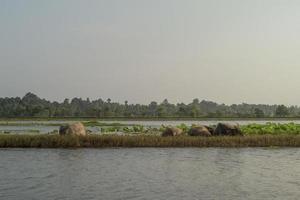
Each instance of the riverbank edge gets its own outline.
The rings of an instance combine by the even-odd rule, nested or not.
[[[150,136],[128,136],[106,135],[89,135],[84,137],[49,135],[0,135],[0,148],[132,148],[151,147],[156,148],[163,147],[161,148],[174,147],[197,147],[201,148],[210,147],[244,148],[253,147],[300,147],[300,135],[277,135],[237,136],[226,136],[204,137],[198,137],[184,136],[172,137]]]

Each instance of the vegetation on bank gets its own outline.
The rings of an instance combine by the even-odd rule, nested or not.
[[[275,147],[300,147],[300,136],[292,135],[261,135],[245,136],[207,137],[191,137],[185,136],[171,137],[149,136],[131,136],[101,135],[91,135],[84,137],[65,136],[53,135],[0,135],[0,148],[103,148],[116,147],[114,148],[123,147]]]
[[[300,124],[292,123],[281,124],[279,123],[268,123],[264,124],[252,124],[244,125],[240,126],[241,132],[245,135],[296,135],[300,135]],[[135,133],[143,134],[148,133],[154,133],[163,132],[164,130],[167,126],[163,125],[162,126],[158,128],[139,125],[132,125],[131,127],[121,126],[102,127],[101,130],[102,133],[109,132],[114,132]],[[181,129],[186,135],[192,127],[197,126],[197,124],[194,124],[190,126],[183,123],[181,124],[176,126],[176,127]],[[210,128],[214,128],[217,126],[215,125],[211,125]]]
[[[159,126],[161,127],[156,127],[140,125],[129,124],[121,123],[108,123],[100,121],[84,121],[83,123],[87,128],[90,132],[89,128],[94,127],[98,127],[99,133],[103,133],[112,134],[116,132],[127,134],[141,134],[160,135],[160,133],[164,131],[168,124]],[[300,124],[292,123],[272,123],[271,122],[264,124],[255,124],[241,125],[240,128],[244,135],[263,135],[267,134],[274,135],[279,135],[283,134],[287,135],[296,135],[300,134]],[[26,129],[25,132],[33,134],[38,134],[39,130],[34,128],[37,126],[54,126],[58,127],[67,124],[67,122],[54,123],[48,122],[32,122],[28,123],[16,122],[10,122],[6,121],[4,122],[0,122],[0,126],[22,126],[26,127],[27,126],[32,127],[32,129]],[[201,121],[192,125],[188,125],[183,123],[175,127],[182,129],[184,133],[188,133],[190,129],[194,126],[200,125]],[[2,133],[8,134],[12,134],[20,131],[8,130],[3,130]],[[58,130],[54,130],[50,133],[58,133]],[[217,125],[211,125],[212,129]]]
[[[158,128],[146,127],[141,125],[127,126],[120,126],[116,124],[118,126],[113,126],[101,127],[102,134],[90,134],[84,137],[68,136],[60,136],[57,132],[50,134],[21,134],[17,135],[13,134],[0,134],[0,148],[69,148],[85,147],[90,148],[123,147],[268,147],[272,146],[291,147],[300,147],[300,124],[290,123],[286,124],[268,123],[263,125],[257,124],[252,124],[241,126],[241,130],[244,136],[211,136],[213,137],[188,136],[187,134],[194,125],[189,126],[185,124],[178,125],[177,127],[183,130],[184,134],[182,136],[168,137],[160,137],[166,126],[162,126]],[[116,135],[115,132],[122,132],[122,135]]]
[[[250,124],[242,126],[241,127],[242,132],[246,135],[264,135],[268,134],[275,135],[283,135],[281,134],[288,135],[299,135],[300,133],[300,124],[292,123],[287,123],[283,124],[277,123],[267,123],[265,124]]]
[[[86,126],[97,126],[102,127],[106,126],[115,127],[123,127],[127,126],[125,127],[135,126],[135,124],[125,124],[116,122],[110,123],[98,121],[94,120],[95,121],[87,121],[81,122]]]
[[[230,105],[220,104],[214,102],[196,99],[187,104],[183,103],[171,103],[166,99],[160,103],[153,101],[148,104],[131,104],[127,101],[120,103],[114,102],[110,99],[104,100],[101,99],[93,100],[88,99],[84,100],[80,98],[66,99],[62,102],[53,102],[43,99],[32,93],[27,93],[24,97],[0,98],[0,118],[15,118],[32,117],[53,118],[74,117],[78,118],[82,117],[101,118],[112,118],[116,117],[135,118],[199,118],[204,117],[211,118],[230,117],[249,118],[253,117],[257,118],[272,117],[300,117],[300,107],[296,106],[273,105],[253,104],[234,104]]]

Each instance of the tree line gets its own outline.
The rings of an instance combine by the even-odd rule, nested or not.
[[[244,103],[240,104],[234,104],[230,105],[220,104],[210,101],[195,99],[190,103],[187,104],[183,103],[172,104],[166,99],[160,103],[153,101],[149,105],[137,104],[129,104],[127,100],[123,103],[112,102],[111,99],[104,100],[100,99],[95,100],[76,98],[70,100],[66,99],[62,102],[50,101],[43,99],[32,93],[27,93],[24,97],[0,98],[0,117],[4,118],[15,117],[92,117],[103,118],[107,117],[146,118],[161,118],[174,117],[183,118],[187,117],[191,118],[206,117],[210,118],[219,117],[239,117],[243,118],[252,117],[260,118],[267,117],[300,117],[300,108],[297,106],[273,105],[257,104],[248,104]]]

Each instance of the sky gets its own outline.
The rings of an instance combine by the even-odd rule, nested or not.
[[[191,102],[194,98],[203,99],[229,104],[241,102],[275,104],[300,105],[300,40],[300,0],[294,0],[143,0],[28,0],[24,1],[14,0],[0,0],[0,97],[24,96],[26,92],[32,92],[43,98],[60,101],[66,98],[78,97],[94,99],[99,98],[105,99],[110,98],[114,101],[123,102],[127,100],[131,103],[149,103],[154,100],[160,102],[166,98],[171,102]]]

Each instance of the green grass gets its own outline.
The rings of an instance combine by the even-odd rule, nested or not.
[[[300,133],[300,124],[290,123],[283,124],[277,123],[267,123],[265,124],[251,124],[243,126],[241,126],[241,128],[242,132],[246,135],[263,135],[267,134],[276,135],[283,135],[281,134],[288,135],[299,135]]]
[[[101,128],[101,133],[106,133],[123,132],[129,134],[146,134],[155,133],[156,136],[158,132],[163,132],[165,128],[164,124],[160,127],[152,127],[140,125],[128,124],[116,122],[107,122],[92,120],[89,121],[83,121],[83,124],[87,127],[97,127]],[[274,123],[258,124],[252,124],[244,125],[240,126],[241,130],[244,135],[267,135],[265,134],[274,135],[300,135],[300,124],[292,123],[288,123],[284,124]],[[68,121],[63,121],[58,123],[49,121],[50,122],[45,122],[37,121],[25,123],[13,121],[0,121],[0,126],[59,126],[64,125],[68,123]],[[181,124],[177,126],[177,127],[182,129],[186,134],[190,129],[192,127],[185,124]],[[1,131],[9,134],[15,131]],[[38,133],[34,128],[33,130],[27,132],[33,132]],[[196,124],[201,124],[201,121],[195,121]],[[162,124],[164,123],[162,120]]]
[[[131,147],[272,147],[276,146],[281,147],[300,147],[300,136],[296,135],[255,135],[250,136],[220,137],[191,137],[187,136],[173,137],[147,136],[140,135],[136,136],[97,135],[91,135],[84,137],[65,136],[53,135],[0,135],[0,148],[88,148]]]
[[[268,123],[264,124],[254,124],[244,125],[240,126],[241,130],[244,135],[267,135],[265,134],[274,135],[300,135],[300,124],[292,123],[281,124],[279,123]],[[156,128],[139,125],[135,125],[130,127],[122,126],[117,126],[105,127],[101,128],[102,132],[111,132],[118,131],[128,133],[144,133],[159,132],[163,132],[166,127],[166,126],[162,125],[160,128]],[[189,126],[185,124],[181,124],[176,126],[177,127],[183,130],[184,133],[188,133],[191,127],[196,126],[194,125]],[[198,123],[201,124],[201,122]]]
[[[126,124],[114,122],[113,123],[109,123],[97,121],[83,121],[82,123],[86,126],[97,126],[102,127],[106,126],[117,127],[132,126],[136,126],[133,124]]]

